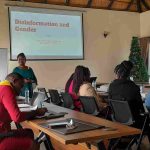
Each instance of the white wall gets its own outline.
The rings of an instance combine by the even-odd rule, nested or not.
[[[140,16],[138,13],[115,11],[95,9],[86,9],[83,19],[84,19],[84,26],[85,60],[68,60],[46,61],[33,61],[27,62],[27,65],[31,66],[35,72],[36,76],[37,76],[39,85],[48,88],[63,88],[67,79],[74,70],[75,66],[81,64],[89,67],[93,76],[98,76],[98,81],[103,82],[110,82],[114,77],[113,70],[115,65],[117,65],[121,60],[128,59],[130,47],[132,36],[140,36]],[[7,8],[3,6],[4,0],[0,1],[0,17],[3,21],[0,21],[0,47],[9,48],[9,38],[8,17],[8,13]],[[14,67],[18,65],[17,62],[11,61],[9,63],[9,72],[11,72]],[[103,35],[104,31],[111,32],[106,39]],[[56,6],[59,8],[67,8],[69,7],[64,7]],[[40,6],[38,3],[36,6]],[[72,7],[68,9],[73,9]]]
[[[140,33],[141,37],[150,37],[150,11],[147,11],[140,14]]]

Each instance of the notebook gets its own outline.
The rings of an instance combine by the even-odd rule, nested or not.
[[[62,134],[67,135],[65,134],[70,134],[86,131],[98,129],[105,128],[105,126],[101,125],[99,125],[87,122],[72,118],[68,118],[68,119],[61,120],[52,122],[48,122],[39,124],[41,126],[45,128],[47,128],[51,130],[59,133]],[[75,127],[74,129],[68,129],[66,126],[66,122],[70,122],[71,119],[73,119]],[[56,127],[55,125],[56,123]]]

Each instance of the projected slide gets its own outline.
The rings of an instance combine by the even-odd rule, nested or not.
[[[17,55],[22,52],[24,52],[28,59],[83,59],[83,45],[82,24],[82,14],[78,12],[74,12],[72,13],[69,11],[53,11],[47,12],[47,10],[42,10],[32,9],[15,8],[11,8],[10,11],[10,33],[11,39],[10,37],[11,43],[11,60],[15,60]]]

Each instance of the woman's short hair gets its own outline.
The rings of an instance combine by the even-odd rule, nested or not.
[[[128,78],[130,74],[131,70],[133,67],[133,65],[131,61],[126,61],[126,60],[122,62],[120,63],[122,64],[117,65],[114,70],[115,73],[118,77],[123,78]]]
[[[20,56],[21,57],[26,59],[26,57],[24,53],[20,53],[17,55],[17,60]]]
[[[22,75],[18,73],[14,72],[13,72],[9,74],[8,74],[5,79],[8,80],[10,80],[10,78],[21,79],[23,80],[24,79]]]
[[[81,85],[84,83],[82,82],[90,82],[90,72],[89,68],[82,66],[77,66],[75,69],[75,71],[73,77],[73,91],[77,94]]]

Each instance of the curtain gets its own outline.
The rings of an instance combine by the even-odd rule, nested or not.
[[[150,41],[150,37],[142,37],[144,38],[139,38],[140,45],[141,49],[141,54],[147,67],[148,70],[148,65],[149,55],[149,51]]]

